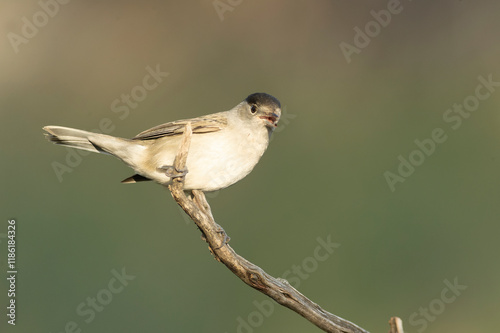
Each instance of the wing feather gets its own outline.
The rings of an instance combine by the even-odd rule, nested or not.
[[[183,134],[185,126],[189,121],[191,123],[193,134],[197,134],[213,132],[221,130],[227,126],[227,117],[220,113],[196,118],[175,121],[156,126],[140,133],[131,139],[136,140],[149,140],[169,136],[174,136]]]

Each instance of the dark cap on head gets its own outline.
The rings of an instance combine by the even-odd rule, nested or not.
[[[264,93],[255,93],[250,95],[244,100],[249,104],[254,104],[260,106],[265,105],[274,108],[280,108],[281,110],[281,105],[278,99],[268,94]]]

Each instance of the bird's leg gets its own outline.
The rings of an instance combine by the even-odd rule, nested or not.
[[[164,172],[166,176],[173,179],[174,178],[183,177],[187,175],[188,171],[187,167],[184,168],[180,170],[178,170],[173,166],[169,165],[165,165],[160,167],[157,169],[161,172]]]

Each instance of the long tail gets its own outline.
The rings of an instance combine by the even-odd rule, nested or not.
[[[89,132],[71,128],[56,126],[47,126],[43,128],[46,132],[46,136],[48,140],[56,144],[89,151],[99,153],[109,154],[117,157],[133,167],[142,156],[146,146],[141,145],[140,141],[133,140],[115,137],[108,135]]]
[[[47,126],[42,128],[47,132],[45,134],[48,140],[56,144],[89,151],[99,153],[105,153],[110,154],[97,145],[92,143],[89,139],[93,136],[100,135],[94,133],[76,129],[64,127],[56,126]]]
[[[48,140],[56,144],[98,153],[102,153],[112,155],[117,157],[134,169],[143,162],[143,154],[146,150],[146,146],[142,145],[140,140],[133,140],[115,137],[71,128],[56,126],[45,126],[43,129]],[[149,180],[148,178],[137,174],[124,180],[123,183],[132,183]]]

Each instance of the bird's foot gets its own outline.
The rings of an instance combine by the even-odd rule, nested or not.
[[[157,169],[161,172],[164,172],[166,176],[173,179],[174,178],[184,177],[187,175],[188,171],[187,167],[181,170],[177,170],[174,166],[166,165],[160,167]]]

